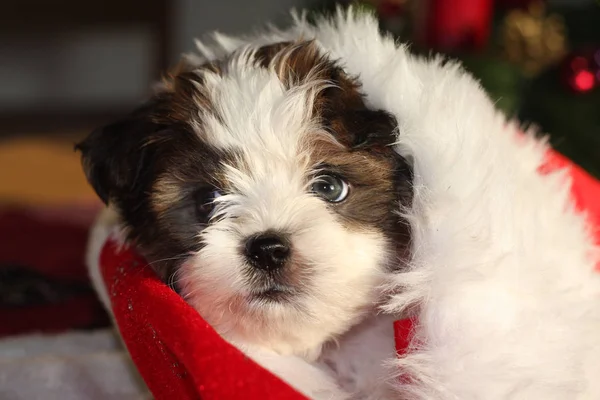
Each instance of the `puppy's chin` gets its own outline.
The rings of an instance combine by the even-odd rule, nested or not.
[[[293,300],[299,296],[299,290],[291,286],[278,284],[269,284],[253,289],[248,297],[249,304],[254,304],[258,307],[262,307],[272,303],[280,303],[282,304],[295,301]]]
[[[338,230],[337,235],[331,235],[327,228],[319,227],[317,233],[297,235],[294,241],[295,252],[305,261],[287,266],[278,278],[268,277],[260,280],[237,254],[224,252],[224,247],[212,249],[208,245],[180,268],[177,279],[181,293],[190,304],[225,338],[238,344],[265,347],[282,354],[293,354],[308,358],[316,357],[325,342],[343,333],[362,319],[367,312],[373,311],[379,299],[378,286],[382,281],[387,250],[384,237],[376,233],[356,233]]]

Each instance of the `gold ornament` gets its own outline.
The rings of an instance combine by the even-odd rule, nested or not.
[[[558,62],[563,58],[567,51],[566,28],[561,16],[553,14],[547,16],[544,4],[539,0],[530,4],[527,10],[513,10],[506,16],[502,28],[502,38],[505,54],[508,60],[521,66],[525,75],[534,76],[545,68]]]

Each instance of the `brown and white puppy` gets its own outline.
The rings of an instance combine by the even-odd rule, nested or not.
[[[261,45],[246,44],[222,58],[200,64],[184,62],[164,80],[161,90],[146,104],[127,118],[93,132],[80,146],[87,177],[103,201],[118,211],[129,240],[136,244],[160,273],[221,335],[253,356],[259,350],[312,362],[326,361],[331,366],[331,354],[322,348],[341,337],[366,318],[372,317],[382,299],[379,288],[386,273],[400,265],[408,250],[409,228],[397,211],[411,203],[411,166],[390,147],[396,140],[397,121],[389,113],[366,106],[359,79],[344,72],[341,66],[309,40]],[[282,376],[313,397],[322,392],[302,387],[306,380]],[[271,368],[281,375],[300,372],[288,366]],[[339,365],[333,365],[335,372],[344,369]]]

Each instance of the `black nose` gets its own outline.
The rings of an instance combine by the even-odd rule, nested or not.
[[[290,254],[290,248],[285,238],[280,235],[268,233],[252,237],[247,240],[245,249],[247,258],[251,264],[257,268],[268,271],[276,270],[284,265]]]

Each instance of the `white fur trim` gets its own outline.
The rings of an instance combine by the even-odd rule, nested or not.
[[[118,214],[111,208],[106,208],[101,211],[96,220],[89,233],[88,246],[86,253],[86,263],[91,282],[102,303],[107,311],[113,316],[111,305],[110,297],[100,269],[100,255],[103,247],[107,240],[112,237],[122,242]]]

